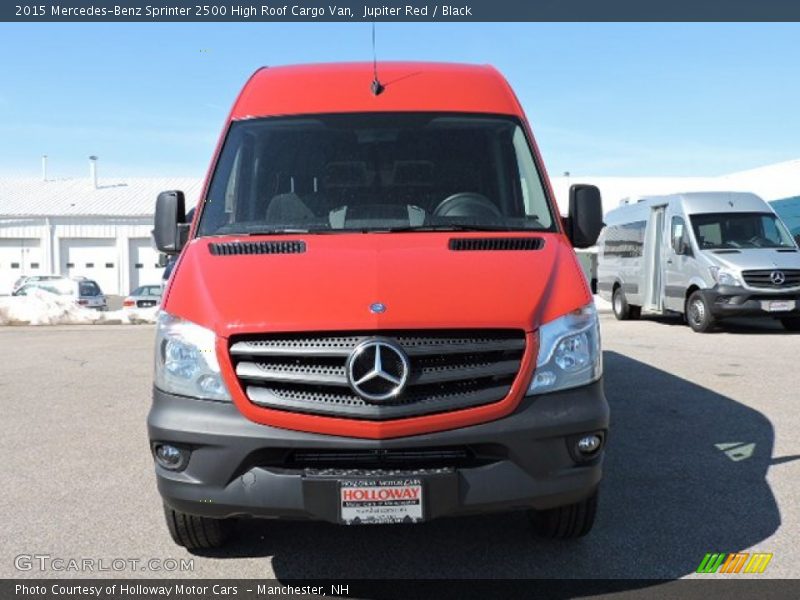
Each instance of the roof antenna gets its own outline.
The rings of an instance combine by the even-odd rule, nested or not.
[[[374,76],[371,87],[372,94],[376,96],[380,95],[385,89],[384,85],[379,81],[377,67],[376,45],[375,38],[375,21],[373,18],[372,25],[372,40],[373,62],[373,76]]]

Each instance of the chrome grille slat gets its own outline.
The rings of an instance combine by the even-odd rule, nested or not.
[[[504,398],[510,386],[498,386],[475,391],[456,394],[431,396],[401,404],[380,405],[368,403],[356,395],[348,393],[287,394],[285,390],[278,390],[271,388],[248,386],[246,390],[248,396],[253,403],[263,407],[315,414],[335,414],[336,416],[377,420],[406,417],[471,407],[498,401]],[[335,410],[331,410],[331,405],[335,406]]]
[[[519,368],[519,361],[510,360],[496,363],[485,363],[481,365],[467,364],[463,366],[441,367],[423,367],[417,376],[412,379],[411,385],[418,385],[462,380],[468,378],[492,377],[502,375],[515,375]]]
[[[303,344],[286,341],[281,343],[280,341],[272,342],[249,342],[237,342],[231,346],[230,351],[231,355],[275,356],[348,356],[358,342],[354,342],[349,345],[341,345],[335,346],[319,344]]]
[[[309,367],[303,368],[298,366],[292,367],[284,365],[250,362],[239,362],[236,368],[236,373],[241,379],[271,381],[303,383],[318,385],[348,386],[344,367]]]
[[[525,332],[506,330],[466,330],[462,331],[399,331],[317,334],[276,334],[233,339],[229,351],[238,379],[251,402],[262,407],[303,413],[375,420],[399,418],[466,408],[500,401],[508,394],[519,369],[525,348]],[[376,337],[387,338],[397,343],[408,356],[410,372],[407,386],[399,396],[383,401],[366,400],[351,389],[347,377],[346,362],[352,351],[365,340]]]
[[[235,342],[230,349],[231,355],[274,356],[348,356],[359,343],[370,335],[347,338],[343,341],[332,344],[312,340],[302,343],[291,340],[279,340],[268,342]],[[398,342],[409,356],[420,356],[440,353],[445,354],[486,352],[524,349],[525,340],[491,340],[484,342],[463,341],[447,343],[411,343],[410,339],[396,338]]]

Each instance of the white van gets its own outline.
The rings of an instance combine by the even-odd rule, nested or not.
[[[682,313],[693,330],[703,332],[711,330],[719,320],[732,316],[766,316],[780,319],[785,328],[792,331],[800,331],[800,249],[786,227],[767,203],[752,193],[704,192],[641,198],[609,212],[605,218],[606,225],[598,241],[598,294],[612,303],[615,316],[621,320],[639,317],[642,310],[658,314],[670,312]]]

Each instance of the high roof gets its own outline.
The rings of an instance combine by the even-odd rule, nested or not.
[[[102,182],[95,189],[89,179],[40,180],[36,179],[10,179],[0,178],[0,217],[49,216],[151,216],[154,212],[156,198],[159,192],[167,190],[182,190],[186,195],[187,205],[191,206],[198,201],[202,181],[196,178],[132,178]]]
[[[259,116],[267,116],[347,112],[400,111],[443,111],[506,114],[519,114],[521,110],[513,93],[502,75],[491,66],[442,63],[404,62],[379,62],[377,66],[379,79],[386,89],[378,95],[372,93],[373,67],[372,62],[318,64],[262,68],[256,72],[246,84],[233,108],[232,118],[241,119]]]

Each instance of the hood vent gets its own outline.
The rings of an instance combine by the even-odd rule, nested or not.
[[[787,249],[778,249],[777,252],[784,253],[796,253],[797,251],[797,249],[789,248],[785,248]]]
[[[449,240],[449,249],[455,251],[528,251],[541,249],[544,245],[544,240],[541,238],[525,237],[490,237],[488,238],[453,238]]]
[[[303,241],[249,241],[247,242],[231,242],[213,243],[209,244],[209,250],[212,255],[226,256],[239,255],[293,254],[302,253],[306,252],[306,243]]]
[[[714,254],[740,254],[741,252],[740,250],[734,249],[723,249],[721,250],[713,250]]]

